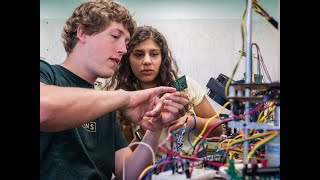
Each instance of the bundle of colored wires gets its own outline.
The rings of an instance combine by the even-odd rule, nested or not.
[[[258,0],[253,0],[252,2],[252,6],[253,10],[262,16],[269,22],[277,29],[278,29],[278,22],[265,11],[262,7],[257,1]]]

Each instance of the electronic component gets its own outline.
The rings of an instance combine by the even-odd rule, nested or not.
[[[140,142],[142,139],[142,138],[139,132],[140,129],[138,129],[135,131],[135,135]]]
[[[243,164],[234,164],[235,168],[235,172],[242,176],[244,180],[245,179],[251,177],[255,177],[260,179],[280,179],[280,167],[262,167],[262,164],[258,163],[260,164],[253,164],[255,165],[250,164],[246,164],[244,167]],[[223,166],[219,168],[219,173],[225,180],[229,180],[233,179],[231,175],[233,173],[229,172],[228,171],[229,167]]]
[[[180,151],[183,145],[183,140],[182,138],[185,132],[187,127],[187,123],[188,117],[187,117],[184,124],[183,128],[181,129],[179,133],[176,137],[176,143],[175,152],[180,153]]]
[[[250,84],[246,84],[236,83],[230,84],[228,98],[232,102],[236,100],[243,102],[250,100],[252,102],[258,102],[265,97],[262,95],[268,95],[269,97],[269,101],[273,101],[277,103],[281,102],[280,101],[280,82],[272,82],[274,83],[270,83]],[[245,92],[246,88],[250,89],[251,90],[256,92],[251,95],[252,96],[245,96]]]
[[[222,106],[227,102],[227,100],[225,96],[225,88],[226,84],[230,78],[223,74],[219,74],[217,78],[216,79],[212,78],[211,77],[209,81],[206,86],[208,88],[209,88],[208,96],[216,102]],[[230,110],[230,105],[227,105],[226,108]]]
[[[188,89],[187,80],[186,82],[186,77],[184,74],[183,76],[175,80],[174,81],[174,85],[177,91],[182,91],[186,89],[187,87]]]
[[[158,174],[153,174],[152,177],[153,180],[173,180],[171,179],[178,180],[184,180],[188,179],[193,180],[205,180],[217,178],[221,178],[220,174],[219,176],[219,171],[218,171],[211,169],[201,169],[195,168],[194,170],[193,168],[192,176],[189,178],[187,178],[187,173],[179,174],[178,173],[172,174],[172,171],[165,171]]]

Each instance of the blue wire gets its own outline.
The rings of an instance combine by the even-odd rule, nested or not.
[[[163,157],[163,158],[159,160],[156,162],[154,163],[157,164],[158,164],[164,160],[167,160],[167,157]]]
[[[182,128],[181,129],[177,137],[176,138],[176,148],[178,151],[178,145],[179,147],[180,143],[178,143],[179,136],[180,138],[182,136],[182,132],[187,128],[184,127]],[[180,151],[176,152],[179,153],[179,152]]]
[[[190,130],[194,130],[196,127],[196,118],[194,114],[192,114],[192,116],[194,120],[194,127]]]
[[[154,170],[154,168],[152,168],[149,172],[145,178],[145,180],[148,180],[153,172]]]
[[[148,180],[152,174],[155,168],[152,168],[149,172],[145,178],[145,180]],[[157,164],[161,162],[162,162],[162,161],[167,159],[167,157],[163,157],[163,158],[159,160],[154,164]],[[178,157],[174,157],[173,160],[176,160],[174,159],[178,160],[183,164],[184,164],[181,158]]]
[[[188,141],[191,146],[192,147],[193,147],[191,142],[190,141],[190,134],[192,130],[196,129],[196,118],[194,114],[192,114],[192,116],[194,120],[194,127],[191,129],[189,129],[187,139],[188,137]],[[194,134],[196,134],[195,131]]]
[[[150,177],[155,168],[152,168],[149,172],[145,178],[145,180],[148,180]],[[163,158],[159,160],[156,162],[154,163],[157,164],[158,164],[165,160],[167,160],[167,157],[163,157]]]
[[[194,148],[190,140],[190,134],[191,132],[197,137],[199,134],[194,131],[189,130],[188,135],[188,141],[191,146],[193,149],[194,150],[195,146]]]

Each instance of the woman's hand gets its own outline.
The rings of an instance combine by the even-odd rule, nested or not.
[[[176,92],[171,94],[168,93],[161,97],[160,101],[163,101],[164,106],[163,107],[159,116],[154,117],[151,122],[157,129],[162,129],[164,125],[170,124],[175,121],[181,117],[185,115],[185,114],[189,108],[189,102],[185,93],[180,92]]]

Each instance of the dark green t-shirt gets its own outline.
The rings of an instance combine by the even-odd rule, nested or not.
[[[59,132],[49,133],[40,131],[40,179],[65,180],[63,179],[70,180],[74,179],[78,180],[97,179],[111,179],[115,161],[115,151],[116,151],[128,145],[123,135],[120,130],[119,123],[116,119],[115,112],[111,112],[97,119],[76,128],[71,129]],[[59,86],[72,87],[93,88],[93,86],[70,71],[59,65],[51,65],[40,59],[40,82]]]

